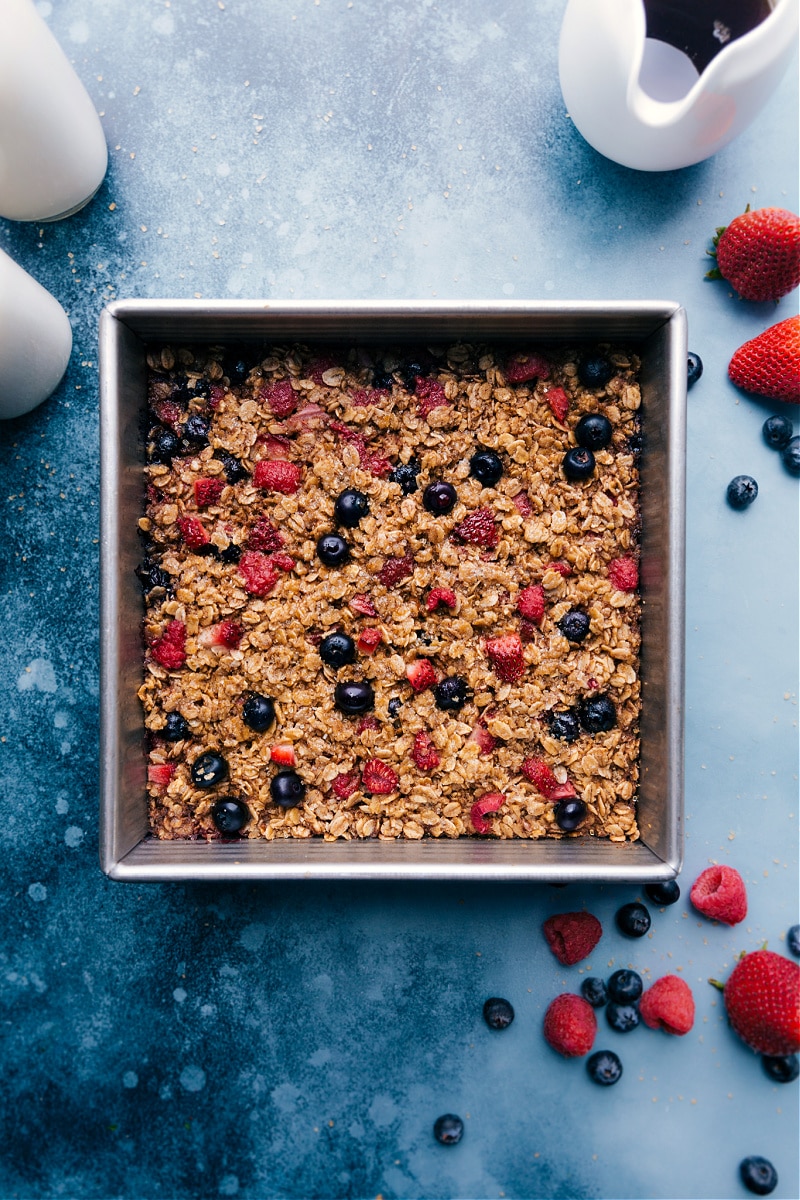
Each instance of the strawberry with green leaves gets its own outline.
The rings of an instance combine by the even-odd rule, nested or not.
[[[717,260],[717,266],[707,273],[707,278],[716,279],[723,278],[731,284],[743,299],[754,301],[776,301],[790,292],[800,284],[800,218],[788,210],[769,207],[751,210],[748,205],[744,213],[733,219],[728,226],[718,228],[714,241],[714,250],[707,252]]]

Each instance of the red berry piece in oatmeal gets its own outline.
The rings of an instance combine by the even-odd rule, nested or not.
[[[486,640],[486,651],[495,673],[503,682],[515,682],[521,678],[525,669],[525,664],[523,648],[519,635],[515,633],[508,633],[497,638]]]
[[[286,573],[293,571],[295,566],[295,560],[287,553],[278,552],[270,554],[270,561],[275,568]]]
[[[554,561],[547,564],[545,570],[551,570],[560,574],[564,577],[570,577],[573,573],[573,569],[568,563],[561,561]]]
[[[453,535],[462,542],[491,549],[496,547],[498,540],[498,533],[493,513],[488,508],[481,508],[473,511],[453,529]]]
[[[283,743],[272,746],[270,752],[271,761],[281,766],[295,766],[297,761],[294,749],[292,745],[288,743]]]
[[[351,395],[350,400],[353,407],[361,407],[378,406],[384,401],[390,393],[388,389],[382,389],[372,388],[370,389],[355,389]]]
[[[569,410],[570,401],[566,391],[560,387],[552,387],[548,389],[546,398],[549,406],[557,421],[563,423]]]
[[[340,799],[347,799],[359,789],[360,783],[358,774],[354,772],[343,772],[334,777],[331,783],[331,788],[334,794]]]
[[[194,481],[195,502],[199,508],[215,505],[219,502],[224,486],[223,482],[217,478],[201,478]]]
[[[497,742],[496,738],[491,734],[483,721],[479,719],[466,741],[477,745],[481,756],[491,753],[496,746]]]
[[[526,491],[519,491],[513,498],[513,502],[518,511],[523,518],[527,518],[533,514],[533,507]]]
[[[425,602],[428,612],[433,612],[442,606],[452,610],[456,609],[457,601],[455,593],[452,589],[446,588],[434,588],[429,592]]]
[[[525,620],[540,624],[545,612],[545,598],[544,589],[539,585],[533,585],[525,588],[519,593],[517,600],[517,609]]]
[[[238,566],[239,572],[243,579],[246,591],[251,595],[262,597],[270,593],[277,583],[280,577],[267,556],[257,551],[246,551],[241,557]]]
[[[439,754],[429,733],[425,731],[420,731],[415,734],[411,755],[416,766],[423,771],[432,770],[439,766],[440,760]]]
[[[415,382],[415,393],[417,397],[419,415],[425,418],[436,408],[449,404],[444,387],[438,380],[417,375]]]
[[[266,402],[274,416],[281,418],[289,417],[295,411],[298,401],[298,394],[294,390],[290,380],[285,379],[271,382],[262,389],[260,394],[262,399]]]
[[[376,717],[371,715],[361,717],[357,724],[356,729],[359,735],[365,732],[373,732],[380,729],[380,723]]]
[[[178,620],[173,620],[165,629],[160,639],[153,643],[150,649],[151,658],[167,670],[176,670],[182,667],[186,660],[185,642],[186,636],[186,628],[184,623]]]
[[[371,628],[365,628],[357,636],[356,643],[358,650],[364,654],[371,655],[381,643],[383,639],[383,635],[381,629]]]
[[[639,578],[638,567],[636,561],[630,558],[620,558],[612,560],[608,568],[608,577],[613,587],[619,591],[628,592],[635,591],[638,586]]]
[[[296,493],[300,486],[301,470],[297,465],[288,461],[277,459],[261,459],[255,465],[253,479],[254,485],[264,490],[289,495]]]
[[[537,379],[547,379],[550,374],[550,363],[540,354],[533,351],[515,353],[507,361],[505,367],[505,375],[508,383],[521,383],[530,382]]]
[[[378,577],[381,583],[388,589],[394,588],[399,583],[413,575],[414,569],[414,562],[410,555],[387,559],[380,570]]]
[[[421,692],[436,684],[437,680],[436,672],[428,659],[422,658],[408,664],[406,668],[406,675],[415,692]]]
[[[487,814],[494,813],[498,811],[506,801],[504,795],[500,793],[487,793],[482,796],[472,805],[470,813],[470,820],[476,832],[480,834],[490,833],[491,825],[486,819]]]
[[[264,455],[264,459],[273,461],[276,460],[287,460],[292,450],[292,443],[290,438],[280,435],[267,434],[257,438],[257,444],[263,448]]]
[[[194,517],[185,516],[177,519],[177,525],[184,545],[190,550],[198,550],[210,544],[210,539],[201,521]]]
[[[545,798],[552,801],[571,798],[577,794],[574,787],[568,780],[561,784],[547,763],[540,759],[534,758],[527,758],[522,763],[521,770],[524,775]]]
[[[369,759],[364,765],[362,773],[362,785],[364,790],[374,795],[389,795],[397,789],[399,781],[398,776],[391,766],[379,759]]]
[[[207,647],[219,647],[229,649],[237,649],[244,633],[242,627],[238,622],[230,620],[224,620],[201,631],[198,635],[198,644]]]
[[[361,593],[353,595],[349,602],[349,606],[356,614],[374,618],[378,616],[377,611],[371,598],[366,594]]]
[[[284,544],[285,539],[274,523],[268,517],[260,517],[250,532],[247,541],[247,549],[269,553],[281,549]]]
[[[162,788],[166,788],[171,781],[176,769],[176,765],[173,761],[166,763],[152,763],[148,765],[147,772],[147,783]]]

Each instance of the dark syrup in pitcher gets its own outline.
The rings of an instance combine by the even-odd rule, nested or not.
[[[646,16],[646,37],[673,45],[691,59],[700,74],[725,46],[748,33],[764,21],[773,11],[774,3],[770,0],[644,0]]]

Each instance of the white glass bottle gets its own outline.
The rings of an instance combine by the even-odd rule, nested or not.
[[[107,169],[108,151],[100,120],[89,96],[59,44],[31,0],[0,0],[0,216],[15,221],[54,221],[82,209],[99,188]]]
[[[72,346],[72,331],[68,317],[58,301],[4,252],[0,249],[0,420],[16,417],[29,411],[53,393],[63,376],[69,360]]]

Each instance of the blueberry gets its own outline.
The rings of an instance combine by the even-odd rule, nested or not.
[[[583,997],[592,1007],[597,1008],[602,1007],[607,1003],[608,997],[606,986],[602,978],[594,977],[586,977],[581,984],[581,993]]]
[[[470,460],[470,474],[486,487],[494,487],[503,475],[503,464],[498,454],[489,448],[480,447],[472,456]]]
[[[374,691],[371,685],[367,682],[350,681],[337,684],[334,691],[334,702],[337,709],[347,715],[359,715],[370,711],[374,706]]]
[[[425,367],[419,362],[413,360],[404,364],[401,370],[404,385],[407,391],[414,393],[416,388],[416,381],[417,377],[426,375]]]
[[[768,1195],[774,1190],[778,1182],[778,1174],[770,1161],[760,1156],[749,1156],[740,1162],[739,1169],[742,1184],[751,1192],[758,1195]]]
[[[580,721],[586,731],[592,734],[609,731],[615,727],[617,722],[616,706],[606,694],[597,694],[583,700],[578,707],[578,713]]]
[[[783,415],[774,415],[766,419],[762,427],[763,436],[767,445],[776,450],[784,449],[793,436],[793,426],[791,421]]]
[[[334,517],[337,524],[349,528],[355,528],[363,518],[369,514],[370,510],[368,498],[363,492],[353,488],[344,490],[337,498],[334,507]]]
[[[618,1082],[623,1072],[622,1064],[618,1056],[613,1051],[597,1051],[587,1059],[586,1066],[587,1071],[592,1081],[602,1086],[610,1086]]]
[[[292,770],[285,770],[279,772],[272,780],[270,784],[270,792],[273,802],[285,808],[292,808],[302,802],[306,792],[306,786],[298,773]]]
[[[800,475],[800,437],[792,437],[781,452],[782,461],[787,470],[794,475]]]
[[[167,713],[165,725],[161,732],[161,736],[167,741],[172,742],[176,742],[186,739],[189,735],[189,730],[188,721],[178,712],[175,711]]]
[[[372,385],[375,389],[382,390],[389,390],[392,388],[394,381],[393,375],[389,372],[381,369],[375,368],[373,372]]]
[[[703,372],[703,364],[700,356],[693,352],[689,351],[687,357],[687,385],[690,389],[699,379]]]
[[[795,924],[789,929],[787,935],[787,942],[790,952],[796,957],[800,958],[800,925]]]
[[[797,1054],[790,1054],[776,1057],[762,1056],[762,1064],[766,1073],[775,1083],[788,1083],[794,1081],[800,1073],[800,1064]]]
[[[195,381],[193,386],[193,390],[196,396],[200,396],[204,399],[209,399],[211,395],[211,384],[209,380],[200,378]]]
[[[726,493],[728,502],[731,507],[738,510],[742,510],[751,505],[758,495],[758,486],[756,481],[748,475],[738,475],[731,480],[727,487]]]
[[[319,645],[319,653],[323,662],[335,669],[354,662],[356,658],[356,648],[354,640],[347,634],[340,632],[335,632],[326,636]]]
[[[592,413],[582,416],[575,429],[575,437],[579,446],[592,450],[604,449],[611,442],[613,431],[611,423],[603,414]]]
[[[583,386],[589,388],[604,388],[614,375],[614,366],[605,358],[600,355],[583,358],[578,367],[578,378]]]
[[[151,443],[149,457],[151,461],[163,464],[170,464],[173,458],[179,454],[181,447],[180,439],[174,431],[165,427],[159,427],[151,434]]]
[[[204,417],[196,413],[189,416],[183,427],[183,437],[186,442],[190,443],[193,447],[200,448],[208,444],[208,437],[210,430],[210,422]]]
[[[504,1030],[513,1022],[515,1014],[513,1007],[507,1000],[497,997],[492,997],[483,1004],[483,1016],[488,1026],[495,1030]]]
[[[557,803],[554,810],[554,815],[556,823],[563,832],[574,832],[586,818],[587,810],[584,801],[578,798],[564,799]]]
[[[213,456],[222,462],[227,484],[232,484],[248,478],[248,473],[238,458],[234,455],[226,451],[221,450],[217,450]]]
[[[680,897],[680,888],[676,880],[672,879],[667,881],[646,885],[645,890],[648,897],[656,904],[662,906],[668,906],[677,902]]]
[[[272,726],[276,717],[274,701],[270,698],[257,693],[251,693],[244,702],[242,710],[242,719],[247,726],[254,731],[260,733],[264,732]]]
[[[433,1131],[437,1141],[444,1145],[454,1145],[461,1141],[464,1130],[463,1121],[455,1114],[444,1114],[438,1118],[434,1124]]]
[[[457,502],[457,494],[454,486],[446,482],[434,482],[427,486],[423,494],[423,505],[426,510],[435,516],[447,515],[451,511]]]
[[[407,464],[400,463],[392,472],[389,476],[389,481],[399,484],[404,495],[412,494],[418,490],[417,477],[420,470],[420,465],[418,461],[412,458]]]
[[[440,710],[451,711],[457,711],[461,709],[468,699],[468,686],[466,680],[459,676],[448,676],[435,685],[433,690],[436,705]]]
[[[389,700],[387,708],[388,714],[392,720],[396,720],[399,714],[403,701],[398,697],[394,697]]]
[[[211,817],[217,829],[224,834],[236,834],[250,821],[250,812],[244,802],[232,796],[227,796],[219,799],[214,803],[211,809]]]
[[[572,643],[581,643],[589,633],[590,625],[590,618],[583,610],[573,609],[568,612],[557,624],[564,637]]]
[[[650,914],[646,907],[637,901],[622,906],[615,915],[615,920],[619,931],[627,936],[637,938],[642,937],[648,932],[651,922]]]
[[[242,548],[235,543],[231,542],[225,549],[219,552],[219,558],[222,562],[234,564],[239,562],[243,553]]]
[[[588,448],[580,446],[568,451],[564,456],[562,463],[563,470],[566,478],[572,481],[580,481],[591,477],[595,469],[595,460],[593,452]]]
[[[640,1021],[639,1009],[633,1004],[620,1004],[611,1000],[606,1007],[606,1018],[609,1026],[617,1032],[624,1033],[631,1031],[639,1025]]]
[[[637,462],[641,455],[643,447],[643,437],[641,433],[633,433],[628,439],[628,449]]]
[[[139,580],[143,591],[146,594],[156,588],[161,588],[167,591],[172,591],[172,577],[160,567],[148,560],[146,560],[134,570]]]
[[[329,533],[321,536],[317,542],[317,554],[321,562],[328,567],[336,567],[342,565],[350,559],[350,550],[348,544],[339,534]]]
[[[246,379],[249,373],[249,369],[245,361],[241,359],[227,359],[223,364],[224,372],[231,384],[240,384]]]
[[[577,715],[572,709],[561,712],[551,712],[548,719],[550,731],[553,736],[569,743],[574,742],[580,735],[580,723]]]
[[[199,756],[192,765],[191,770],[192,780],[197,788],[210,788],[223,781],[228,777],[229,770],[227,761],[222,755],[215,751],[208,751]]]
[[[643,982],[641,976],[635,971],[628,969],[621,969],[614,972],[610,977],[607,984],[609,996],[615,1002],[621,1004],[634,1003],[640,999],[643,991]]]

